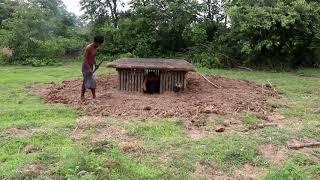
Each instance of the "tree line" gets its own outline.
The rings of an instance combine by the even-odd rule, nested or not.
[[[66,10],[65,6],[61,0],[29,0],[25,1],[15,0],[0,0],[0,9],[1,13],[0,18],[0,48],[6,48],[11,50],[10,57],[7,57],[6,53],[2,53],[0,56],[0,62],[12,64],[29,64],[37,66],[41,66],[55,64],[61,62],[61,58],[70,55],[77,53],[83,48],[85,41],[81,36],[85,36],[81,29],[81,21],[74,14],[70,13]]]
[[[119,0],[81,0],[81,6],[84,13],[81,19],[67,12],[61,0],[38,0],[18,1],[0,0],[0,8],[1,12],[0,47],[8,47],[14,51],[10,62],[23,62],[42,61],[47,58],[51,59],[81,51],[86,41],[96,34],[103,34],[106,38],[106,42],[100,50],[102,55],[116,57],[122,56],[143,57],[184,57],[194,64],[210,68],[218,68],[244,66],[250,66],[258,68],[292,68],[304,66],[309,67],[320,66],[320,2],[316,0],[179,0],[131,0],[127,9],[123,10],[123,2]],[[85,26],[81,20],[86,21]]]

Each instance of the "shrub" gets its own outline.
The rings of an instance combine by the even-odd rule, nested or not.
[[[50,40],[38,42],[39,47],[38,52],[36,52],[35,56],[41,58],[47,57],[48,58],[62,57],[65,53],[64,44],[64,40],[59,38],[51,38]]]
[[[223,68],[224,66],[223,61],[222,63],[218,55],[213,52],[207,51],[205,50],[204,52],[203,48],[198,47],[194,47],[196,48],[192,48],[187,54],[188,58],[188,60],[197,65],[209,68]]]
[[[193,28],[193,30],[190,26],[190,28],[186,28],[184,32],[183,33],[183,39],[188,43],[186,44],[193,45],[199,45],[207,42],[208,36],[205,28],[204,28],[199,25],[198,25]]]
[[[12,58],[12,53],[13,53],[11,49],[7,48],[3,48],[1,49],[0,47],[0,64],[5,64],[9,63],[11,58]]]
[[[57,64],[62,63],[57,60],[58,59],[50,58],[37,58],[35,57],[31,58],[27,58],[24,63],[25,65],[29,65],[37,67],[46,66],[59,65]]]
[[[5,64],[7,60],[7,57],[1,53],[0,54],[0,64]]]
[[[128,53],[122,54],[120,54],[120,58],[136,58],[137,56],[129,52]]]
[[[85,45],[85,41],[82,40],[78,38],[70,38],[66,39],[65,37],[64,42],[65,55],[72,55],[77,54],[81,52],[82,52],[83,49]]]

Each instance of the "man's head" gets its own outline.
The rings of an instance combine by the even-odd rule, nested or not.
[[[94,42],[97,47],[103,44],[104,41],[104,37],[99,35],[96,35],[94,38]]]

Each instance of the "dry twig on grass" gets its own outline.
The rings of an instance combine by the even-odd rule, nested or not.
[[[246,67],[242,66],[238,66],[237,68],[243,70],[249,71],[253,71],[253,69]]]
[[[288,145],[287,145],[289,149],[294,149],[296,150],[301,149],[307,147],[311,147],[309,148],[316,147],[320,146],[320,142],[303,143],[298,143],[298,142],[296,143],[288,143]]]
[[[216,88],[219,88],[219,86],[213,83],[206,77],[200,73],[199,72],[197,73],[201,76],[208,82],[213,86]]]
[[[73,132],[72,135],[73,136],[74,136],[79,127],[80,126],[76,126],[76,127]]]

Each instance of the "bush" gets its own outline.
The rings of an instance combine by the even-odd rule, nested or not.
[[[39,48],[34,56],[36,57],[43,58],[47,57],[48,58],[62,57],[65,54],[64,43],[63,39],[61,39],[57,37],[58,38],[52,38],[46,41],[37,41],[39,46]]]
[[[7,48],[0,48],[0,64],[5,64],[10,63],[10,61],[12,57],[12,53],[13,53],[11,49]]]
[[[120,54],[120,58],[136,58],[137,56],[129,52],[128,53],[122,54]]]
[[[203,67],[212,68],[223,68],[224,66],[223,62],[221,62],[220,58],[218,55],[211,51],[211,52],[207,50],[204,51],[204,48],[198,47],[193,47],[195,48],[191,48],[191,50],[187,53],[188,59],[191,62],[195,64]]]
[[[137,55],[139,57],[150,57],[154,56],[153,53],[152,49],[151,49],[150,45],[149,45],[145,43],[141,43],[143,44],[138,44],[136,45],[134,51],[133,49],[133,54]]]
[[[7,58],[6,56],[1,53],[0,54],[0,64],[6,64]]]
[[[316,35],[320,28],[319,2],[315,1],[294,0],[286,1],[254,1],[240,0],[232,3],[227,10],[232,22],[231,27],[233,34],[231,41],[236,40],[237,47],[245,57],[242,59],[244,64],[255,66],[278,68],[282,69],[288,67],[311,66],[315,63],[315,59],[311,56],[310,47],[318,47],[320,35]]]
[[[37,67],[45,66],[49,66],[56,65],[60,64],[61,62],[60,63],[57,59],[49,58],[41,58],[43,59],[34,57],[32,58],[27,58],[24,63],[25,65],[29,65]]]
[[[65,54],[63,55],[75,55],[81,53],[85,45],[85,41],[82,40],[78,38],[64,38],[64,46]]]
[[[189,45],[198,45],[203,44],[207,42],[208,36],[205,28],[204,28],[199,25],[198,25],[193,28],[190,27],[185,29],[185,31],[183,33],[183,38],[185,42]]]

